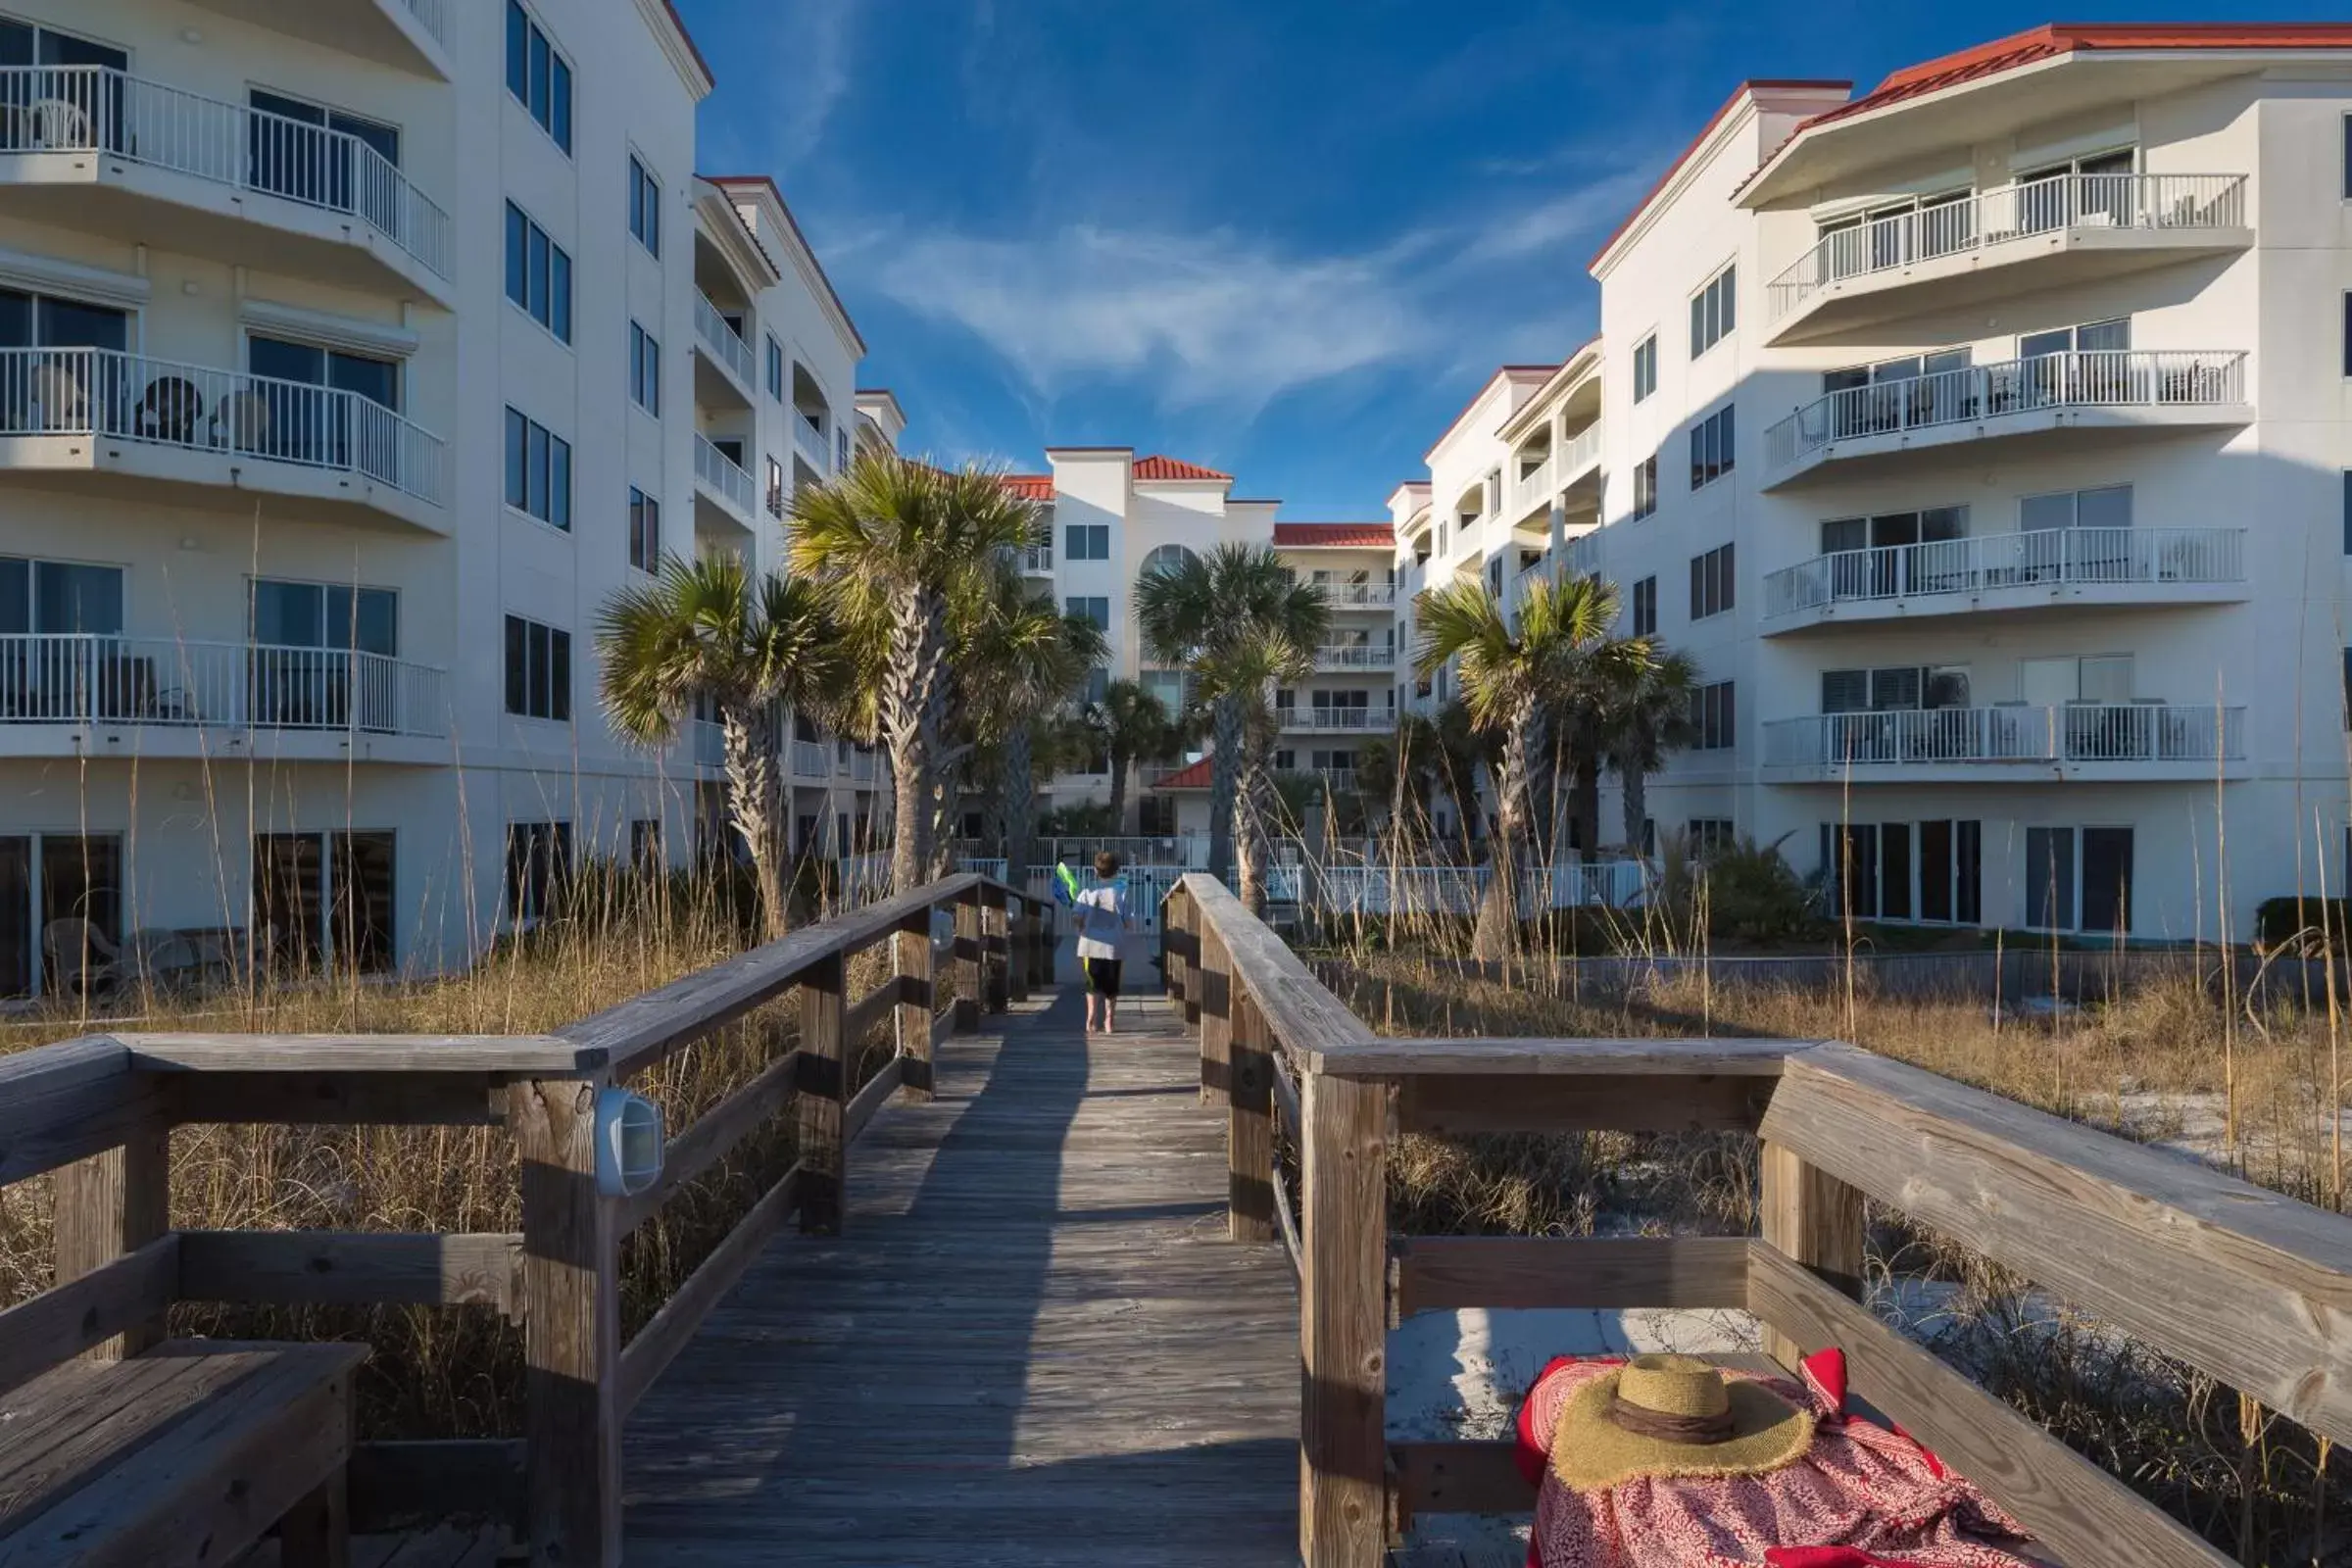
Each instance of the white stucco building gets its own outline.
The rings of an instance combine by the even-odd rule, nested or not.
[[[701,732],[660,759],[624,748],[599,712],[592,644],[597,607],[664,552],[722,549],[777,560],[785,487],[829,473],[854,440],[856,368],[864,347],[770,182],[696,175],[695,112],[712,77],[662,0],[581,7],[501,1],[26,0],[0,20],[0,996],[40,987],[45,926],[85,915],[112,941],[154,927],[273,931],[280,951],[333,951],[372,967],[448,962],[530,913],[556,858],[692,855],[713,750]],[[814,744],[793,747],[796,825],[807,838],[858,816],[873,760]]]
[[[2352,26],[2044,26],[1899,73],[1860,98],[1839,81],[1750,81],[1736,91],[1594,259],[1601,335],[1553,371],[1500,370],[1430,455],[1430,489],[1393,497],[1407,584],[1473,569],[1502,580],[1544,550],[1556,498],[1570,564],[1617,583],[1629,625],[1694,655],[1704,671],[1698,741],[1650,785],[1651,820],[1700,836],[1747,832],[1848,888],[1858,915],[2163,938],[2244,934],[2263,898],[2343,886],[2352,442]],[[1603,839],[1619,837],[1615,801],[1603,803]]]

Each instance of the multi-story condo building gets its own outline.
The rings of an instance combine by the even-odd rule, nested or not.
[[[787,486],[830,473],[853,440],[855,368],[863,347],[771,184],[695,175],[695,105],[713,85],[700,55],[662,0],[585,9],[501,0],[344,0],[292,7],[258,0],[23,0],[0,25],[0,996],[32,991],[81,955],[80,919],[109,947],[162,927],[296,959],[328,953],[369,967],[452,962],[536,911],[558,863],[590,856],[686,858],[715,760],[703,727],[662,758],[625,747],[599,710],[592,643],[597,608],[664,554],[727,548],[772,564]],[[858,760],[835,755],[794,768],[803,834],[855,808]]]
[[[1584,514],[1574,489],[1598,497],[1599,529],[1572,543],[1565,565],[1615,581],[1628,624],[1692,654],[1703,670],[1691,745],[1649,789],[1651,819],[1704,840],[1735,831],[1777,844],[1867,917],[2169,938],[2243,934],[2261,898],[2343,886],[2352,470],[2352,26],[2059,26],[2040,28],[1899,73],[1859,98],[1842,81],[1750,81],[1736,92],[1595,256],[1601,337],[1550,376],[1504,369],[1431,455],[1432,491],[1392,501],[1410,572],[1485,569],[1491,584],[1541,549],[1536,514]]]

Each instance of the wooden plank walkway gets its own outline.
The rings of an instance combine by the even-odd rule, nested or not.
[[[730,1568],[738,1563],[1124,1565],[1141,1568],[1297,1563],[1298,1365],[1296,1292],[1280,1248],[1226,1241],[1224,1115],[1197,1103],[1198,1052],[1159,998],[1125,998],[1120,1035],[1087,1037],[1075,989],[986,1021],[983,1034],[943,1044],[935,1102],[886,1108],[855,1149],[843,1237],[781,1239],[761,1257],[638,1408],[627,1430],[626,1556],[632,1568]]]

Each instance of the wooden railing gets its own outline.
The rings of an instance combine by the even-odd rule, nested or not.
[[[1386,1331],[1411,1313],[1459,1307],[1742,1308],[1754,1314],[1779,1360],[1835,1344],[1845,1351],[1855,1393],[1990,1492],[2072,1568],[2220,1568],[2230,1559],[1859,1303],[1866,1198],[2011,1267],[2079,1309],[2337,1443],[2352,1438],[2352,1220],[1840,1043],[1775,1040],[1379,1039],[1218,882],[1192,874],[1171,891],[1161,918],[1168,986],[1200,1032],[1203,1092],[1228,1105],[1232,1236],[1245,1241],[1284,1236],[1299,1271],[1302,1374],[1300,1545],[1307,1568],[1372,1568],[1414,1512],[1527,1512],[1535,1501],[1504,1442],[1387,1442],[1384,1410]],[[1389,1236],[1386,1207],[1388,1144],[1396,1133],[1750,1131],[1760,1139],[1759,1236],[1579,1239]],[[1277,1106],[1302,1176],[1296,1235],[1274,1152]]]
[[[764,1245],[796,1212],[804,1231],[837,1230],[849,1147],[893,1093],[929,1098],[934,1044],[1051,978],[1047,906],[998,882],[963,873],[792,934],[544,1036],[334,1036],[135,1034],[85,1037],[0,1058],[0,1187],[55,1172],[55,1285],[0,1315],[0,1391],[78,1355],[121,1356],[156,1341],[172,1302],[482,1304],[522,1322],[526,1370],[524,1439],[360,1444],[351,1476],[354,1524],[462,1512],[507,1516],[527,1530],[534,1563],[578,1568],[620,1561],[620,1429],[625,1417]],[[196,1124],[505,1125],[519,1152],[520,1233],[172,1232],[168,1139],[173,1126]],[[633,1198],[600,1196],[593,1137],[596,1097],[796,987],[802,1000],[795,1047],[683,1129],[671,1129],[660,1180]],[[796,1115],[798,1158],[631,1340],[620,1342],[618,1243],[775,1114]],[[848,1048],[885,1020],[896,1020],[896,1052],[859,1087]],[[894,950],[891,976],[862,998],[845,994],[849,960],[883,942]],[[956,1001],[935,1016],[935,959],[946,958]],[[954,910],[955,936],[934,949],[934,911]]]

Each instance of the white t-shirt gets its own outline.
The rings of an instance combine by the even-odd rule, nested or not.
[[[1075,899],[1079,936],[1077,952],[1080,958],[1117,959],[1121,954],[1118,940],[1128,919],[1124,884],[1116,881],[1082,892]]]

